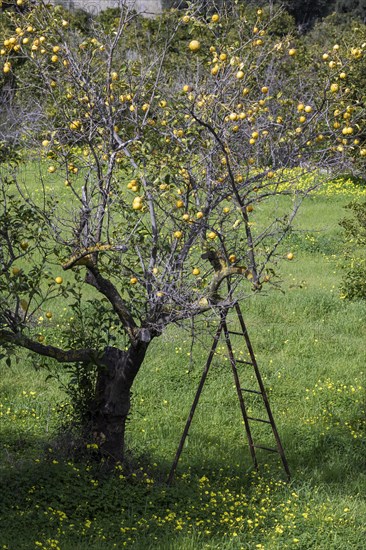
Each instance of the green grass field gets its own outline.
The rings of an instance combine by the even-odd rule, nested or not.
[[[283,292],[272,288],[243,302],[242,307],[292,473],[291,482],[287,484],[277,455],[259,454],[260,472],[253,472],[229,363],[224,357],[218,354],[210,373],[172,486],[168,487],[165,482],[211,343],[209,334],[198,335],[192,352],[189,333],[172,328],[151,346],[147,359],[134,387],[131,420],[128,426],[128,444],[130,451],[130,468],[124,471],[119,465],[112,474],[97,465],[62,457],[62,440],[56,438],[58,412],[66,398],[55,379],[46,380],[48,372],[35,369],[29,360],[20,355],[10,368],[0,363],[1,487],[0,549],[9,550],[89,550],[129,548],[167,550],[220,549],[281,550],[285,548],[335,550],[364,548],[366,531],[366,463],[365,362],[366,302],[345,302],[340,294],[343,235],[338,223],[345,214],[344,207],[353,197],[351,188],[335,188],[305,201],[296,223],[300,232],[290,236],[286,245],[295,255],[293,262],[285,260],[279,265]],[[49,323],[49,330],[56,331],[66,315],[61,306]],[[270,431],[263,427],[254,437],[273,446]],[[242,380],[251,385],[251,372],[243,370]],[[248,401],[249,410],[257,412],[259,403]],[[215,328],[213,321],[207,328],[212,333]]]

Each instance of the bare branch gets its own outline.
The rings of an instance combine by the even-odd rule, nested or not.
[[[122,298],[118,291],[111,281],[104,278],[96,267],[92,265],[87,266],[88,271],[86,277],[86,282],[95,288],[107,298],[112,305],[114,310],[117,314],[122,324],[132,341],[136,340],[137,330],[138,328],[125,302]]]
[[[61,363],[82,362],[88,363],[89,362],[96,362],[99,356],[96,350],[89,349],[65,350],[52,346],[46,345],[35,341],[20,333],[14,333],[2,330],[0,330],[0,342],[12,344],[25,348],[40,355],[52,358]]]
[[[127,250],[127,246],[121,245],[100,244],[95,246],[86,248],[80,251],[79,251],[66,261],[61,267],[65,270],[71,269],[74,267],[79,266],[83,266],[90,267],[93,263],[93,254],[108,251],[115,251],[124,252]]]

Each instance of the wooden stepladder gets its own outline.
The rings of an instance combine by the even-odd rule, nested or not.
[[[290,479],[290,472],[288,464],[271,409],[269,401],[263,382],[241,310],[238,301],[234,306],[239,322],[240,330],[234,331],[228,329],[227,316],[230,308],[222,309],[220,313],[220,321],[214,337],[211,349],[198,386],[196,393],[168,478],[168,485],[172,482],[192,421],[201,394],[221,336],[224,336],[239,402],[242,416],[249,445],[250,452],[255,470],[259,467],[256,450],[260,449],[273,453],[278,453],[288,480]],[[252,424],[257,422],[269,425],[276,445],[271,447],[254,442],[252,434]],[[248,408],[244,397],[245,393],[258,395],[264,406],[265,418],[259,418],[248,414]],[[242,338],[248,351],[249,360],[237,359],[232,343],[233,336]],[[254,372],[254,377],[257,383],[256,388],[248,388],[241,385],[240,376],[247,374],[248,367]]]

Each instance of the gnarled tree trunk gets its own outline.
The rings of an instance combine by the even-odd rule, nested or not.
[[[102,366],[99,373],[96,386],[95,398],[91,409],[93,437],[98,444],[101,452],[109,461],[122,461],[124,454],[124,442],[126,421],[130,408],[130,389],[144,359],[149,342],[139,342],[125,351],[112,347],[106,349],[101,361]]]

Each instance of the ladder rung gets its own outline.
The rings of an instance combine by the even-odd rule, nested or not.
[[[235,360],[236,363],[245,364],[253,366],[253,363],[250,361],[248,361],[236,359]]]
[[[277,448],[272,448],[260,445],[253,445],[254,448],[259,449],[268,450],[266,451],[277,453],[279,452]]]
[[[244,333],[235,331],[227,331],[228,333],[229,334],[241,336],[244,336]]]
[[[253,393],[260,395],[261,395],[263,394],[259,391],[250,389],[242,388],[240,388],[241,392],[242,391]]]
[[[264,423],[271,424],[271,422],[269,420],[257,418],[248,416],[248,420],[256,421]]]

